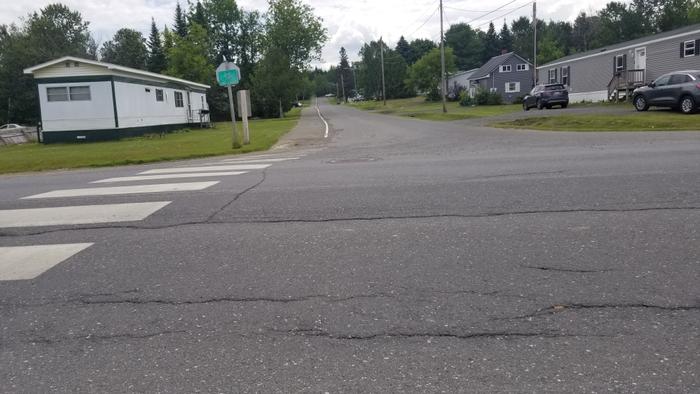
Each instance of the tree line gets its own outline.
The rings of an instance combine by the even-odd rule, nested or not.
[[[609,45],[679,28],[691,24],[700,23],[700,0],[634,0],[629,3],[613,1],[600,10],[591,14],[582,11],[573,22],[537,20],[538,47],[537,64],[544,64],[553,60],[576,53],[584,52]],[[383,44],[384,52],[386,88],[387,98],[413,97],[417,92],[426,92],[429,98],[437,98],[440,74],[438,43],[424,39],[417,39],[409,42],[402,36],[393,48],[376,41],[364,44],[359,53],[360,60],[350,65],[342,52],[339,65],[324,73],[317,70],[314,83],[317,92],[329,91],[343,79],[346,92],[353,92],[355,80],[359,90],[368,98],[381,97],[381,66],[379,52]],[[444,34],[448,71],[468,70],[480,67],[492,57],[505,52],[515,52],[533,63],[534,32],[532,19],[522,16],[508,24],[504,22],[499,30],[491,21],[486,31],[472,28],[469,24],[461,23],[451,25]],[[348,82],[353,73],[355,78]]]
[[[307,69],[311,61],[318,59],[322,48],[327,39],[327,33],[320,18],[314,14],[313,9],[299,0],[270,0],[266,13],[245,10],[238,6],[235,0],[199,0],[184,9],[178,2],[173,12],[173,19],[162,28],[152,19],[148,39],[133,28],[122,28],[115,33],[111,40],[98,45],[89,30],[89,22],[84,20],[81,14],[62,4],[51,4],[31,14],[19,24],[0,25],[0,109],[0,124],[11,121],[32,123],[39,120],[39,109],[36,85],[31,76],[24,75],[22,69],[64,56],[73,56],[101,61],[172,76],[212,86],[207,94],[213,118],[223,118],[229,112],[225,90],[216,85],[215,68],[225,59],[235,62],[241,68],[242,80],[237,89],[250,89],[255,116],[269,117],[280,116],[290,109],[297,96],[307,94],[311,90]]]

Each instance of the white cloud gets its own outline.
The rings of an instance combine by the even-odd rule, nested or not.
[[[393,46],[403,34],[407,39],[428,38],[435,40],[439,39],[439,18],[436,11],[438,0],[306,0],[323,20],[328,32],[329,40],[323,51],[321,65],[326,66],[337,63],[340,48],[345,47],[351,60],[357,60],[357,54],[363,43],[383,36],[385,41]],[[159,28],[172,22],[176,0],[60,0],[72,9],[80,11],[85,19],[90,21],[91,29],[97,41],[102,42],[109,40],[119,28],[128,27],[141,31],[147,36],[150,30],[151,17],[155,18]],[[485,4],[484,0],[447,0],[445,4],[445,27],[452,23],[471,22],[471,26],[485,29],[490,20],[500,27],[504,19],[511,20],[523,15],[530,16],[532,7],[528,6],[509,14],[513,9],[527,4],[530,0],[519,0],[497,12],[484,16],[485,12],[506,4],[508,0]],[[573,20],[580,12],[601,9],[609,0],[541,0],[538,4],[538,17],[545,19],[560,19]],[[20,18],[56,0],[4,1],[0,15],[0,24],[18,23]],[[239,5],[244,8],[265,11],[267,7],[267,0],[239,0]],[[181,5],[186,7],[186,0],[181,0]]]

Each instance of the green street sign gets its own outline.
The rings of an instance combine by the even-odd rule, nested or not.
[[[220,86],[233,86],[239,84],[241,76],[239,67],[231,62],[224,62],[216,69],[216,73],[217,81]]]

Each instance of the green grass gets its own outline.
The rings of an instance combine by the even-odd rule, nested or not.
[[[696,131],[700,130],[700,117],[665,111],[650,111],[650,112],[627,114],[629,115],[611,114],[562,115],[556,116],[536,117],[524,118],[511,121],[497,122],[490,125],[494,127],[554,131]]]
[[[153,135],[108,142],[61,144],[51,144],[47,145],[35,143],[9,146],[0,146],[0,173],[8,173],[89,167],[98,167],[137,164],[183,159],[197,158],[220,155],[237,154],[264,150],[268,149],[297,124],[301,110],[296,108],[290,111],[284,119],[251,120],[250,125],[251,144],[232,150],[232,126],[230,122],[217,123],[213,129],[187,129],[174,132],[163,136]],[[238,129],[240,139],[243,130],[240,121]]]
[[[487,106],[465,107],[460,106],[457,102],[447,102],[448,113],[442,113],[442,102],[427,102],[424,97],[413,98],[389,100],[388,99],[386,108],[381,101],[368,101],[349,104],[353,107],[378,113],[402,116],[416,118],[426,120],[449,121],[496,116],[522,110],[521,105],[507,105]]]

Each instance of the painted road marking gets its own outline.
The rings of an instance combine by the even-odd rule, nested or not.
[[[93,183],[110,183],[123,182],[142,181],[153,180],[172,179],[189,178],[208,177],[231,176],[245,174],[244,170],[239,172],[218,172],[196,173],[174,174],[152,175],[132,176],[111,178],[90,182]]]
[[[149,170],[144,172],[139,173],[139,175],[160,174],[182,173],[195,172],[227,171],[243,171],[264,169],[269,167],[271,165],[261,164],[250,164],[248,165],[221,165],[213,166],[191,167],[185,167],[169,168]]]
[[[171,203],[170,201],[158,202],[92,205],[44,208],[5,210],[0,210],[0,228],[64,225],[87,224],[136,221],[142,220]]]
[[[181,191],[193,191],[206,189],[219,183],[219,181],[214,181],[210,182],[173,183],[169,184],[155,184],[131,186],[92,188],[58,190],[26,197],[22,199],[56,198],[71,197],[94,196],[122,195],[148,193],[178,192]]]
[[[322,115],[318,104],[318,98],[316,98],[316,107],[319,118],[322,120],[325,126],[325,129],[324,138],[328,138],[329,134],[329,125]]]
[[[230,159],[222,160],[223,163],[233,163],[242,164],[251,163],[249,164],[258,163],[267,163],[280,162],[294,160],[298,160],[300,157],[291,157],[289,158],[281,158],[259,159],[254,159],[250,160],[242,159]]]
[[[41,245],[28,246],[6,247],[0,247],[0,281],[17,280],[26,280],[35,278],[49,269],[91,246],[93,243],[79,243],[75,244]]]

